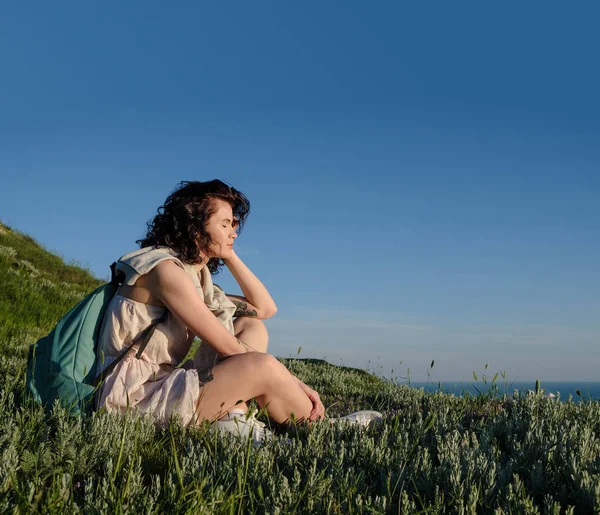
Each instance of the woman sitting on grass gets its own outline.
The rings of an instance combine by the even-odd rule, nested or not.
[[[266,434],[261,424],[252,418],[246,420],[247,402],[254,398],[275,422],[282,423],[291,419],[313,421],[324,417],[325,410],[318,393],[294,376],[274,357],[267,353],[268,333],[262,320],[273,316],[278,309],[266,288],[235,253],[234,245],[249,211],[249,201],[242,193],[218,180],[204,182],[184,182],[167,199],[150,224],[145,238],[139,241],[141,248],[124,256],[117,262],[116,272],[124,275],[123,283],[109,305],[104,319],[99,345],[101,357],[98,372],[107,371],[98,404],[109,410],[125,411],[129,407],[134,407],[165,422],[173,413],[179,415],[184,424],[196,424],[205,420],[218,421],[220,427],[250,434],[258,441]],[[242,288],[243,296],[226,295],[210,278],[224,263]],[[139,334],[157,321],[156,327],[142,353],[130,352],[110,370],[110,365],[128,348]],[[195,337],[203,341],[193,359],[183,362]]]
[[[262,320],[274,316],[277,308],[266,288],[235,253],[234,245],[249,211],[249,201],[242,193],[218,180],[206,182],[184,182],[168,198],[150,224],[145,239],[138,241],[142,248],[124,256],[118,261],[116,271],[124,274],[125,280],[110,304],[104,319],[99,346],[101,372],[129,346],[135,337],[167,312],[165,321],[159,323],[138,360],[133,352],[127,354],[105,378],[99,402],[109,410],[122,410],[132,406],[163,420],[176,412],[186,424],[210,420],[228,419],[247,410],[247,401],[255,398],[261,408],[266,407],[270,418],[279,423],[285,422],[293,415],[299,420],[316,420],[324,416],[324,408],[316,392],[290,373],[276,358],[267,353],[268,333]],[[227,295],[211,281],[211,273],[216,273],[223,264],[229,268],[245,296]],[[194,359],[180,365],[196,336],[203,341]]]

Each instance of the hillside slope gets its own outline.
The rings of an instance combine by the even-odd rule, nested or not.
[[[87,271],[76,266],[65,264],[62,259],[41,247],[35,240],[0,223],[0,318],[2,325],[0,341],[9,334],[14,335],[24,331],[33,335],[41,334],[48,331],[60,317],[88,292],[102,283]]]

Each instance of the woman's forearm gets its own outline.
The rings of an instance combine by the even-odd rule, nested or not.
[[[266,288],[261,282],[233,251],[231,257],[223,261],[226,265],[240,286],[245,298],[260,311],[261,318],[267,318],[274,315],[277,310],[276,304],[269,293]]]

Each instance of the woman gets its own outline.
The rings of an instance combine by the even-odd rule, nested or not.
[[[249,201],[242,193],[218,180],[205,182],[183,182],[168,198],[148,227],[146,237],[139,241],[140,249],[124,256],[117,262],[116,271],[123,274],[125,280],[109,305],[103,324],[99,347],[101,358],[98,372],[105,370],[128,348],[138,335],[154,323],[156,327],[142,353],[129,352],[107,373],[98,403],[110,410],[124,411],[129,407],[135,407],[164,421],[172,414],[178,414],[186,425],[207,420],[231,420],[247,409],[247,401],[255,399],[274,421],[282,423],[292,418],[313,421],[323,417],[325,411],[317,393],[293,375],[275,358],[267,353],[268,333],[262,320],[273,316],[278,308],[265,287],[236,254],[234,245],[249,211]],[[227,295],[212,282],[211,275],[217,273],[223,264],[228,268],[240,286],[244,296]],[[203,342],[193,359],[182,363],[196,336]]]

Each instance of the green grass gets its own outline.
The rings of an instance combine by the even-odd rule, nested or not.
[[[119,416],[100,412],[84,418],[72,418],[57,405],[50,414],[25,399],[24,382],[27,347],[50,328],[77,300],[100,283],[86,271],[67,265],[24,235],[0,225],[0,512],[34,513],[458,513],[598,513],[600,509],[600,406],[597,402],[559,403],[540,394],[459,398],[441,393],[428,393],[386,381],[364,371],[336,366],[317,360],[282,360],[295,374],[317,389],[332,416],[363,408],[379,409],[386,415],[381,424],[369,429],[323,423],[276,429],[277,439],[256,449],[245,440],[210,432],[208,424],[195,428],[183,428],[175,419],[166,427],[156,427],[150,420],[134,412]]]

